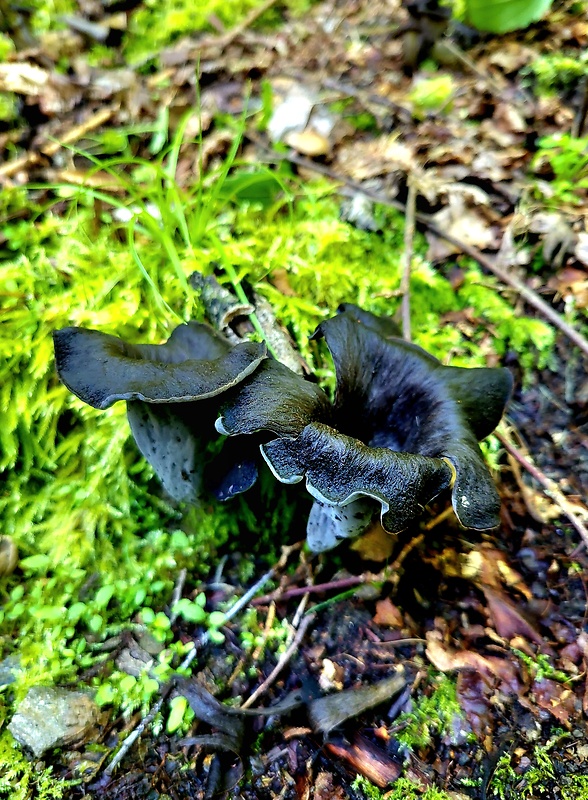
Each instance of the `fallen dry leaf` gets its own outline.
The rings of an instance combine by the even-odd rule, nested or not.
[[[0,64],[0,91],[13,92],[27,96],[39,97],[47,85],[50,75],[48,71],[32,64],[24,62],[22,63],[8,63]]]
[[[331,150],[331,146],[328,138],[317,132],[311,129],[306,129],[300,132],[296,131],[289,132],[284,136],[283,141],[298,152],[311,158],[328,154]]]
[[[359,181],[399,171],[404,174],[412,172],[416,165],[414,153],[411,147],[399,141],[397,134],[390,134],[365,142],[354,142],[340,147],[335,160],[336,166],[339,170],[353,179]]]
[[[504,659],[492,656],[486,657],[474,651],[466,650],[457,651],[442,642],[438,631],[429,631],[426,635],[427,644],[425,652],[431,663],[442,672],[467,669],[476,671],[488,681],[495,677],[502,681],[510,691],[515,692],[519,687],[514,664]]]
[[[481,738],[492,728],[491,705],[492,688],[480,674],[471,670],[463,670],[458,674],[457,685],[457,698],[467,721],[476,735]]]
[[[555,681],[547,679],[543,679],[534,682],[532,686],[532,695],[535,702],[539,707],[545,709],[557,719],[560,723],[565,724],[569,723],[571,716],[576,714],[575,703],[575,696],[573,692],[570,688]]]
[[[398,607],[391,602],[390,598],[385,598],[376,602],[376,613],[373,619],[374,623],[386,627],[401,629],[404,625],[404,619],[402,614]]]
[[[581,263],[586,266],[588,266],[588,232],[582,232],[578,234],[576,246],[574,250],[574,255],[578,260]]]
[[[495,628],[500,637],[509,641],[517,636],[521,636],[541,646],[543,639],[539,632],[526,620],[520,611],[500,592],[484,587],[483,589],[488,605],[488,610]]]
[[[482,214],[474,208],[468,208],[463,198],[455,193],[448,197],[448,205],[435,214],[432,219],[436,227],[442,230],[461,242],[475,247],[481,250],[498,248],[499,242],[495,231]],[[441,261],[454,254],[460,252],[458,247],[427,232],[427,239],[429,243],[427,258],[432,261]]]
[[[350,548],[358,553],[362,559],[381,562],[390,558],[394,549],[396,538],[384,530],[380,524],[377,522],[370,527],[366,533],[351,543]]]
[[[572,267],[565,267],[548,281],[548,287],[552,289],[567,302],[573,301],[575,307],[583,309],[588,307],[588,273],[584,270],[577,269]],[[587,246],[587,257],[588,255],[588,244]]]

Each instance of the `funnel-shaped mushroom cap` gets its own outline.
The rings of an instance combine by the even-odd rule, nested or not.
[[[446,460],[405,453],[394,452],[386,448],[372,448],[319,422],[307,426],[296,439],[283,438],[274,440],[262,446],[262,453],[275,476],[284,483],[296,483],[305,478],[308,492],[322,504],[343,507],[359,499],[369,497],[381,503],[382,524],[389,532],[398,532],[423,511],[425,505],[450,485],[454,472]]]
[[[279,362],[267,359],[245,384],[226,401],[222,403],[222,415],[216,422],[217,431],[226,435],[249,434],[264,430],[279,435],[297,435],[309,422],[328,420],[332,412],[328,398],[322,389],[294,372]]]
[[[215,436],[214,421],[218,414],[218,396],[231,390],[255,371],[266,358],[265,345],[246,342],[234,347],[207,325],[191,322],[175,329],[167,342],[161,345],[133,345],[114,336],[79,328],[67,328],[54,333],[57,369],[61,379],[73,393],[95,408],[104,409],[119,400],[126,400],[129,422],[139,450],[151,464],[167,492],[176,500],[197,501],[203,489],[205,468],[210,461],[209,446]],[[221,450],[210,466],[207,488],[220,499],[226,499],[251,487],[257,476],[253,441],[241,447],[239,455],[233,453],[233,447]]]
[[[434,459],[445,459],[453,465],[456,475],[452,493],[454,510],[463,526],[484,529],[498,525],[499,498],[476,441],[489,433],[500,419],[512,387],[512,378],[507,369],[465,369],[446,367],[419,347],[389,335],[389,326],[366,312],[347,304],[343,313],[322,323],[314,335],[324,337],[334,361],[337,380],[335,407],[337,429],[375,448],[386,448],[398,454],[412,454]]]
[[[83,401],[99,409],[105,409],[118,400],[140,400],[151,403],[181,403],[213,397],[231,388],[253,372],[266,356],[265,346],[257,343],[244,343],[233,347],[208,326],[200,323],[191,322],[175,329],[167,343],[160,345],[132,345],[114,336],[91,330],[72,327],[54,332],[54,338],[57,370],[63,383]]]

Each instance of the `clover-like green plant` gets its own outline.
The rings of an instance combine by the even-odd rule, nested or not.
[[[490,433],[499,421],[511,390],[512,378],[507,369],[447,367],[420,348],[399,338],[393,321],[345,304],[337,315],[318,326],[313,338],[324,338],[334,361],[337,383],[333,404],[319,387],[268,356],[263,345],[245,342],[233,346],[206,324],[192,322],[176,329],[166,344],[157,346],[131,345],[111,335],[72,327],[55,333],[56,362],[61,379],[78,397],[96,408],[105,408],[118,400],[126,400],[130,425],[141,452],[150,461],[167,491],[176,499],[197,501],[207,491],[222,501],[250,488],[257,478],[256,454],[259,449],[277,480],[289,484],[303,481],[315,501],[308,520],[308,545],[317,552],[332,548],[342,539],[362,533],[378,510],[383,528],[393,533],[404,530],[440,492],[450,489],[454,511],[464,527],[486,529],[498,525],[499,498],[477,443]]]

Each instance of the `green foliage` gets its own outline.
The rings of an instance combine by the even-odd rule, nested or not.
[[[535,746],[532,753],[530,766],[522,772],[511,765],[511,756],[507,753],[500,758],[488,787],[488,797],[509,800],[515,795],[522,800],[534,800],[539,797],[553,797],[556,785],[560,792],[557,796],[565,800],[588,800],[588,781],[585,776],[574,775],[557,777],[550,751],[570,734],[556,729],[548,742],[544,745]]]
[[[8,732],[4,731],[0,736],[0,800],[28,800],[33,797],[37,800],[60,800],[67,795],[69,788],[77,783],[74,781],[66,781],[58,780],[53,776],[51,767],[45,767],[27,759],[17,746]]]
[[[0,92],[0,123],[5,123],[12,122],[18,118],[18,102],[14,93],[4,92]]]
[[[464,0],[466,20],[472,25],[480,30],[498,34],[504,33],[518,29],[525,28],[542,17],[551,6],[553,0]]]
[[[569,683],[574,677],[562,671],[555,669],[550,662],[549,656],[543,653],[538,653],[532,657],[517,648],[512,648],[513,653],[523,662],[531,674],[534,680],[540,681],[544,679],[548,679],[564,683]]]
[[[14,50],[14,44],[11,38],[4,33],[0,32],[0,62],[4,61],[9,54]]]
[[[410,750],[418,750],[431,746],[434,736],[446,736],[452,739],[461,727],[463,716],[457,697],[455,684],[448,676],[440,675],[437,680],[437,684],[431,695],[423,697],[411,711],[405,712],[398,717],[395,724],[399,728],[394,737]]]
[[[156,0],[148,0],[131,17],[129,30],[125,38],[124,49],[127,56],[131,61],[143,58],[156,56],[159,51],[181,36],[189,35],[202,30],[213,30],[210,20],[214,17],[229,29],[240,23],[251,11],[262,4],[262,0],[210,0],[195,3],[190,0],[173,0],[164,4]],[[302,13],[310,7],[312,0],[287,0],[285,5],[295,13]],[[276,11],[271,10],[262,15],[261,23],[274,24],[280,19]]]
[[[290,634],[291,630],[286,620],[274,619],[271,629],[267,630],[260,624],[257,611],[253,606],[244,613],[242,619],[241,642],[242,646],[247,652],[251,652],[256,648],[260,648],[260,655],[266,648],[279,656],[286,650],[286,643]]]
[[[480,309],[479,315],[483,322],[492,326],[498,334],[494,340],[493,345],[499,354],[503,355],[509,350],[516,352],[524,368],[530,369],[534,366],[545,368],[550,360],[555,339],[555,331],[542,320],[527,318],[515,317],[512,312],[512,306],[497,292],[497,284],[494,279],[484,276],[477,267],[473,266],[469,269],[459,294],[462,301],[476,309]]]
[[[561,791],[561,796],[562,800],[588,800],[588,775],[572,775],[562,780]]]
[[[534,59],[526,71],[535,77],[537,93],[543,95],[555,95],[570,88],[578,80],[588,74],[588,51],[577,54],[569,55],[559,52],[547,54]]]
[[[352,788],[364,796],[366,800],[450,800],[450,796],[445,792],[434,787],[429,787],[425,790],[420,786],[414,783],[410,780],[402,777],[393,783],[391,789],[383,791],[374,786],[368,779],[359,775],[354,780]]]
[[[543,186],[537,185],[537,191],[543,196],[547,205],[558,208],[563,204],[578,205],[585,203],[588,187],[588,138],[578,138],[566,133],[541,138],[538,143],[539,147],[533,162],[533,168],[537,171],[543,164],[548,164],[553,173],[553,177],[547,185],[548,190]]]
[[[448,74],[440,74],[422,80],[416,83],[409,96],[415,110],[419,114],[423,112],[440,111],[447,108],[451,103],[455,90],[455,85],[452,77]]]

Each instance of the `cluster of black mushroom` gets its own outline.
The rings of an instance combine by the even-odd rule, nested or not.
[[[234,345],[205,323],[191,322],[179,326],[163,345],[134,345],[98,331],[67,327],[54,334],[57,369],[61,379],[72,392],[94,408],[105,409],[120,400],[126,401],[130,427],[140,451],[152,465],[167,492],[176,500],[196,502],[208,494],[224,501],[253,487],[262,455],[276,479],[284,483],[304,482],[314,501],[306,528],[309,547],[316,552],[330,549],[341,540],[362,533],[378,511],[385,531],[399,532],[422,513],[424,506],[446,490],[450,491],[455,514],[464,528],[487,529],[498,525],[499,497],[477,443],[497,426],[511,391],[512,377],[506,368],[448,368],[422,349],[397,337],[397,327],[387,318],[375,316],[348,303],[337,314],[319,325],[313,338],[324,337],[336,370],[336,390],[333,403],[321,388],[269,356],[263,343],[244,342]]]

